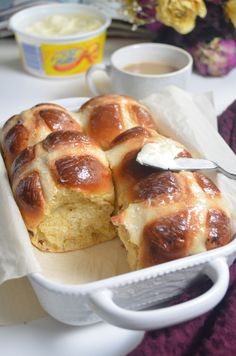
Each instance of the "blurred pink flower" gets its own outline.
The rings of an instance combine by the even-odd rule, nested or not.
[[[208,76],[222,76],[226,74],[232,70],[236,65],[236,41],[233,39],[228,39],[214,38],[213,40],[207,43],[203,42],[200,42],[190,49],[189,50],[192,55],[194,59],[195,66],[198,71],[201,75]]]

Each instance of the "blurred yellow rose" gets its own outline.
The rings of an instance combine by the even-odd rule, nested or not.
[[[225,4],[224,9],[226,14],[229,18],[233,24],[236,29],[236,0],[230,0]]]
[[[157,8],[158,18],[162,23],[168,26],[172,27],[177,31],[182,34],[186,34],[193,30],[195,24],[196,16],[205,17],[207,12],[206,7],[203,0],[158,0],[158,4]]]

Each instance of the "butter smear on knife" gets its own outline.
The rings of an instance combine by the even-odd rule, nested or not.
[[[173,166],[174,164],[174,160],[178,155],[180,153],[184,150],[182,147],[178,147],[173,141],[167,138],[165,140],[161,140],[157,142],[145,144],[142,149],[138,154],[136,159],[140,164],[145,165],[149,165],[157,167],[161,169],[169,169],[170,165]]]

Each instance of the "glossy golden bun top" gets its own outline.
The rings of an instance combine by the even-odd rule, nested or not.
[[[52,132],[62,130],[80,130],[81,128],[78,122],[75,114],[71,113],[64,108],[58,105],[50,103],[43,103],[34,106],[34,107],[10,118],[3,127],[2,132],[2,149],[8,170],[9,170],[13,161],[22,150],[39,142]]]
[[[144,145],[148,143],[164,142],[168,141],[168,144],[178,148],[178,156],[185,157],[191,157],[191,155],[184,146],[177,142],[161,135],[152,129],[141,127],[134,127],[122,133],[113,140],[110,145],[110,149],[106,151],[106,154],[110,163],[111,168],[113,172],[114,180],[116,185],[118,206],[121,207],[126,205],[130,200],[130,195],[132,191],[132,187],[137,183],[155,171],[152,167],[144,166],[138,163],[136,160],[137,155]]]
[[[91,99],[81,106],[79,111],[81,123],[86,133],[90,136],[95,139],[98,144],[105,150],[109,148],[111,141],[121,133],[135,126],[141,126],[154,129],[157,128],[150,111],[143,105],[132,98],[127,96],[115,95],[103,95]]]

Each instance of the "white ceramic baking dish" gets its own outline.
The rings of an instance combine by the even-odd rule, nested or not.
[[[162,328],[177,324],[194,318],[206,312],[218,304],[226,293],[229,282],[229,267],[233,262],[236,256],[236,238],[231,243],[223,247],[196,255],[180,259],[152,267],[81,285],[62,284],[51,280],[39,273],[29,274],[29,279],[42,307],[54,318],[64,323],[72,325],[85,325],[104,320],[112,324],[126,329],[143,330],[148,330]],[[181,304],[163,307],[163,303],[182,293],[184,289],[204,275],[208,276],[212,281],[212,286],[207,292],[193,299]],[[57,103],[71,110],[77,109],[87,98],[80,99],[74,98],[57,101]]]
[[[43,308],[56,319],[64,323],[74,325],[84,325],[97,322],[102,319],[114,325],[124,328],[136,330],[148,330],[162,328],[180,323],[196,317],[206,312],[218,304],[225,294],[229,284],[229,266],[234,260],[236,256],[236,239],[229,244],[215,250],[184,258],[141,270],[82,285],[67,285],[50,281],[40,274],[32,274],[29,278]],[[213,282],[212,287],[204,294],[196,298],[178,305],[150,310],[146,311],[139,311],[166,301],[179,294],[191,283],[202,275],[207,275]]]

